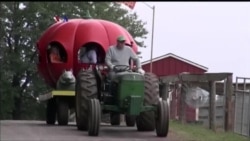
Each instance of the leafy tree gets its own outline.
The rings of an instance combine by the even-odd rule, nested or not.
[[[33,78],[37,77],[37,73],[36,66],[34,61],[35,55],[35,41],[39,35],[35,34],[42,32],[37,28],[36,23],[39,22],[35,20],[35,14],[31,15],[31,12],[35,12],[33,7],[25,9],[20,9],[20,2],[2,2],[1,5],[2,14],[0,19],[3,26],[1,29],[1,33],[3,33],[1,40],[1,54],[3,58],[1,60],[1,74],[3,74],[1,77],[1,86],[3,86],[2,92],[1,103],[2,106],[1,113],[2,111],[1,118],[5,119],[6,118],[21,119],[24,114],[32,112],[26,107],[32,105],[36,104],[33,93],[29,93],[28,89],[38,90],[40,85],[33,87],[28,87],[32,82]],[[27,99],[33,99],[29,100],[27,103]]]
[[[131,14],[126,10],[120,8],[120,4],[112,2],[0,2],[0,56],[1,74],[0,78],[1,106],[1,119],[44,119],[44,110],[45,106],[44,103],[38,103],[36,97],[49,89],[49,88],[38,74],[36,66],[36,41],[47,28],[54,23],[53,16],[58,15],[60,16],[65,15],[69,18],[82,18],[88,9],[93,18],[98,18],[113,21],[125,27],[131,34],[135,38],[144,38],[147,33],[146,29],[144,27],[145,23],[140,20],[139,21],[136,13]],[[144,46],[143,42],[136,41],[139,46]]]

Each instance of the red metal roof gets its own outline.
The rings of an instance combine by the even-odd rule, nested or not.
[[[181,61],[187,63],[191,65],[199,68],[205,71],[208,71],[208,68],[206,67],[191,61],[176,55],[172,53],[167,53],[169,54],[166,54],[162,56],[157,57],[153,59],[152,58],[152,63],[157,61],[165,59],[171,57]],[[150,62],[150,60],[143,62],[142,63],[143,66],[149,64]]]

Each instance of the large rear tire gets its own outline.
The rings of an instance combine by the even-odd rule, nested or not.
[[[91,70],[81,70],[78,75],[76,79],[76,94],[75,98],[76,102],[76,119],[77,129],[80,130],[85,130],[85,132],[88,128],[88,112],[89,106],[88,104],[89,100],[93,98],[97,98],[98,94],[97,83],[94,72]]]
[[[159,100],[159,83],[158,79],[156,75],[152,73],[145,73],[144,78],[145,76],[145,86],[144,103],[145,107],[147,105],[157,105],[157,104]],[[148,111],[146,112],[141,112],[139,116],[137,116],[136,120],[137,130],[140,131],[153,131],[155,128],[155,115],[154,111]]]
[[[157,111],[156,114],[157,114],[156,119],[156,133],[158,137],[166,137],[168,133],[169,129],[169,106],[167,102],[168,101],[163,100],[161,101],[159,101],[159,103],[157,107]]]
[[[46,123],[49,125],[54,125],[56,121],[56,103],[55,98],[52,98],[47,101],[46,114]]]
[[[101,108],[99,100],[95,99],[90,99],[89,104],[88,120],[89,125],[88,130],[88,135],[91,136],[98,136],[100,127],[101,115]]]
[[[58,125],[68,125],[69,113],[69,106],[67,100],[63,98],[58,97],[56,100],[57,106],[56,105],[57,109],[57,117]]]

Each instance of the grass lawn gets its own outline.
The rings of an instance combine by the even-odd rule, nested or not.
[[[183,125],[179,122],[177,121],[170,121],[170,126],[169,124],[170,131],[172,131],[184,141],[250,141],[250,138],[233,133],[225,132],[221,131],[217,131],[216,133],[200,125],[191,124],[187,124]]]

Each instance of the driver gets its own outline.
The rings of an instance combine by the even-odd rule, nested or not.
[[[114,72],[114,66],[117,65],[122,65],[129,66],[129,60],[131,59],[135,61],[136,62],[137,72],[144,74],[145,72],[141,67],[141,63],[138,57],[134,52],[131,47],[125,45],[125,37],[123,36],[119,36],[117,39],[117,44],[113,46],[110,47],[107,52],[106,56],[105,61],[107,65],[110,69],[111,70],[110,73],[111,77],[110,75],[111,79]]]

